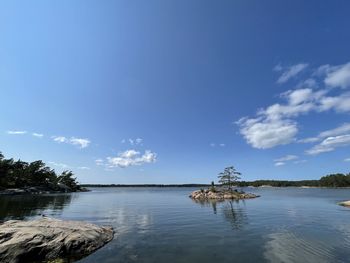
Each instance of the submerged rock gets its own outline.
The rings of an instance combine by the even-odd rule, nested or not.
[[[344,201],[337,204],[344,206],[349,207],[350,207],[350,201]]]
[[[222,190],[213,191],[208,189],[204,190],[198,190],[191,193],[189,197],[193,199],[199,200],[214,199],[216,200],[233,199],[237,200],[242,199],[249,199],[258,197],[260,196],[250,193],[246,193],[234,191]]]
[[[114,233],[112,227],[101,227],[96,225],[78,221],[64,221],[56,219],[43,217],[37,220],[27,221],[13,220],[7,221],[0,225],[0,262],[5,263],[35,262],[57,260],[61,259],[62,262],[70,262],[88,255],[112,240]]]

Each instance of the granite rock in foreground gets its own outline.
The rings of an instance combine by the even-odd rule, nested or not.
[[[198,190],[191,193],[189,197],[196,200],[208,200],[212,199],[217,200],[232,199],[236,200],[245,199],[249,199],[258,197],[260,196],[250,193],[242,193],[235,191],[214,191],[207,189],[205,190]]]
[[[68,261],[70,262],[88,255],[104,245],[113,239],[114,233],[112,227],[101,227],[96,225],[78,221],[64,221],[56,219],[43,217],[37,220],[28,221],[10,220],[0,225],[0,262],[5,263],[35,262],[48,261],[58,259],[62,259],[63,262]]]

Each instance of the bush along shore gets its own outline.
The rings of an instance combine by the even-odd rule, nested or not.
[[[27,194],[38,194],[70,192],[87,191],[87,190],[79,185],[71,171],[65,171],[58,175],[53,168],[46,166],[44,162],[40,160],[28,163],[21,160],[7,159],[0,153],[0,194],[6,195]]]

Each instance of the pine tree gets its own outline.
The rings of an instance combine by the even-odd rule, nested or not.
[[[235,166],[229,166],[231,167],[226,167],[223,172],[219,173],[218,179],[219,177],[219,183],[221,183],[223,185],[227,185],[229,190],[231,191],[232,189],[232,187],[240,178],[241,173],[237,171],[234,167]]]

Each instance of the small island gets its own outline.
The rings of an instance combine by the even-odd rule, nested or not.
[[[209,189],[203,189],[197,190],[191,193],[189,197],[196,200],[222,200],[229,199],[233,200],[248,199],[259,197],[260,196],[250,193],[246,193],[233,188],[237,183],[240,178],[241,173],[236,170],[233,165],[224,169],[224,171],[220,173],[218,177],[219,178],[220,188],[215,186],[213,181]]]

